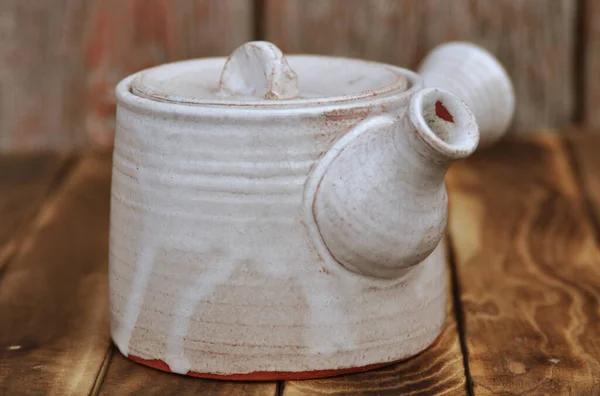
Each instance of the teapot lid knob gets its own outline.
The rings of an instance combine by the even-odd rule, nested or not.
[[[242,45],[232,52],[226,61],[221,74],[219,85],[219,90],[221,94],[229,96],[241,96],[258,98],[270,100],[292,99],[300,97],[297,74],[289,65],[281,50],[272,43],[264,41],[253,41]]]

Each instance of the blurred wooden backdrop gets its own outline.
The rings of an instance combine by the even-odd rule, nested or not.
[[[469,40],[484,46],[498,56],[513,79],[517,94],[518,108],[512,132],[525,134],[544,129],[562,129],[574,123],[600,128],[600,114],[594,110],[600,101],[600,3],[595,0],[165,0],[0,0],[0,151],[69,150],[81,148],[110,149],[112,144],[115,104],[113,91],[117,82],[128,74],[153,65],[175,60],[207,56],[224,56],[246,41],[260,39],[272,41],[284,51],[343,55],[387,62],[414,69],[426,53],[437,44],[451,40]]]

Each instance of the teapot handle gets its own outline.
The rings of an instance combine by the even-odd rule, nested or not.
[[[292,99],[300,97],[297,75],[289,65],[281,50],[272,43],[264,41],[255,41],[244,44],[236,49],[226,60],[220,79],[219,90],[223,95],[234,96],[241,96],[271,100]]]
[[[440,88],[452,92],[466,103],[472,111],[480,128],[480,147],[489,146],[495,143],[505,135],[511,124],[515,113],[515,93],[511,79],[501,63],[494,55],[478,45],[467,42],[448,42],[437,47],[430,51],[419,67],[418,71],[424,79],[425,86]]]

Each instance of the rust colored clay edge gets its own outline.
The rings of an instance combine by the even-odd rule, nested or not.
[[[415,358],[438,343],[445,331],[445,327],[432,343],[422,351],[417,354],[407,358],[389,362],[373,364],[365,366],[340,369],[307,371],[305,372],[272,372],[268,371],[223,375],[211,373],[207,373],[189,372],[184,375],[198,378],[237,381],[266,381],[289,380],[298,380],[319,379],[347,374],[351,374],[369,371],[392,365]],[[157,359],[151,359],[149,360],[128,354],[127,358],[137,363],[162,371],[172,373],[168,366],[164,361]]]

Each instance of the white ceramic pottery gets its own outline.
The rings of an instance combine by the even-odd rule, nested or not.
[[[489,52],[481,47],[469,42],[448,42],[433,49],[422,62],[418,70],[423,78],[426,86],[442,88],[455,94],[467,104],[475,116],[480,129],[480,140],[479,147],[489,146],[501,139],[506,133],[512,121],[515,110],[515,96],[511,79],[500,62]]]
[[[167,371],[203,377],[254,380],[321,377],[383,365],[413,356],[434,342],[443,328],[446,305],[446,279],[442,236],[446,226],[447,198],[443,178],[450,161],[470,155],[478,145],[478,127],[467,105],[453,94],[437,88],[424,88],[421,78],[413,72],[393,66],[353,59],[302,55],[284,56],[274,45],[264,42],[251,42],[237,49],[229,58],[200,59],[168,64],[145,70],[123,80],[117,87],[118,110],[113,169],[110,238],[110,304],[112,336],[121,353],[135,360]]]

